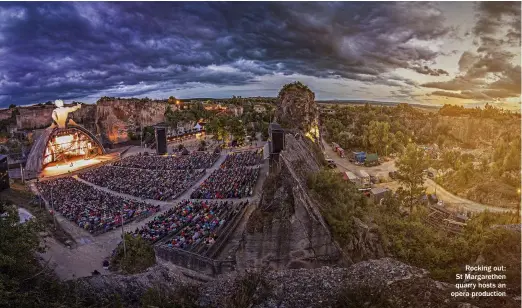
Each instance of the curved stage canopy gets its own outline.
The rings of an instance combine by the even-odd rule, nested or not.
[[[26,165],[26,172],[37,177],[48,164],[56,162],[68,162],[69,160],[81,158],[88,159],[106,153],[102,145],[96,137],[86,129],[78,125],[70,125],[66,128],[50,127],[45,130],[35,142],[29,155]]]

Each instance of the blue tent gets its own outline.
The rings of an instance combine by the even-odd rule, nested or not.
[[[364,152],[353,152],[355,162],[356,161],[362,163],[366,160],[366,153]]]

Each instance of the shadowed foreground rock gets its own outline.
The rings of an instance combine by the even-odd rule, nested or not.
[[[187,285],[189,282],[183,275],[176,273],[161,265],[157,265],[148,269],[146,272],[133,275],[121,275],[117,274],[109,275],[100,275],[81,278],[69,282],[74,289],[78,297],[88,302],[101,303],[108,303],[118,299],[125,303],[124,307],[140,307],[140,301],[142,297],[149,288],[158,288],[162,290],[172,290],[179,286]]]
[[[193,285],[199,294],[197,307],[236,307],[242,303],[248,302],[249,307],[397,307],[406,308],[427,307],[453,307],[457,308],[472,307],[518,307],[519,303],[510,299],[503,300],[498,298],[482,299],[472,302],[466,299],[460,299],[466,303],[451,297],[452,285],[430,279],[426,270],[410,266],[390,258],[360,262],[348,268],[323,267],[312,269],[296,269],[292,270],[236,272],[221,276],[214,280],[204,284]],[[81,297],[93,297],[99,300],[120,298],[125,307],[139,307],[141,297],[149,287],[157,287],[174,289],[187,284],[187,280],[160,266],[156,266],[146,273],[129,276],[114,275],[83,278],[76,281],[77,291]]]

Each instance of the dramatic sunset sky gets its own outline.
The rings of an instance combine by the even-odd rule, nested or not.
[[[55,3],[0,3],[0,106],[33,104],[55,99],[74,100],[92,103],[102,96],[165,98],[172,95],[179,97],[275,96],[283,84],[296,80],[306,83],[316,94],[317,99],[359,99],[397,101],[440,105],[445,103],[481,105],[487,102],[503,107],[520,108],[521,79],[520,54],[521,2],[466,2],[294,3],[144,3]]]

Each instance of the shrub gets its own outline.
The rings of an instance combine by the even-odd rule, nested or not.
[[[155,254],[153,247],[139,236],[135,237],[129,234],[125,234],[125,241],[126,257],[125,255],[124,246],[121,244],[117,247],[116,252],[111,260],[111,266],[116,269],[118,269],[127,274],[133,274],[145,271],[148,268],[152,266],[156,263]]]

